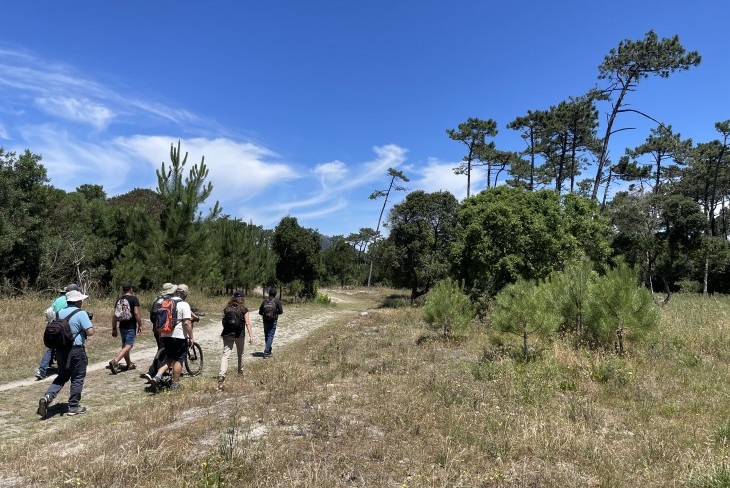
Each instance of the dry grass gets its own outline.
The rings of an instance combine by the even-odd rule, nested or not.
[[[93,414],[55,421],[56,430],[5,443],[0,448],[1,471],[9,483],[40,486],[82,485],[87,486],[333,486],[454,487],[531,486],[602,487],[728,486],[730,475],[730,384],[730,299],[677,295],[663,311],[663,324],[645,345],[631,345],[628,357],[620,359],[611,354],[577,351],[562,342],[544,345],[538,360],[526,363],[514,360],[506,340],[476,326],[460,341],[423,340],[428,335],[415,308],[392,308],[342,318],[282,352],[273,361],[259,361],[219,392],[211,378],[191,378],[182,393],[132,399],[111,408],[102,418]],[[358,305],[364,306],[375,297],[368,295]]]

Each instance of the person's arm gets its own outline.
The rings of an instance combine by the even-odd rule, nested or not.
[[[81,323],[84,333],[86,337],[90,337],[94,335],[95,331],[92,323],[86,311],[78,313],[75,317],[80,317]]]
[[[263,301],[260,306],[259,309],[259,315],[262,315],[263,317],[263,310],[265,302],[266,301]]]
[[[190,318],[186,318],[188,319],[183,319],[183,327],[185,331],[187,339],[189,344],[191,344],[194,342],[193,335],[193,331],[192,322]]]
[[[249,339],[249,344],[252,344],[253,340],[252,337],[252,333],[250,323],[249,312],[247,311],[244,316],[244,321],[247,331]]]
[[[137,333],[142,333],[142,320],[141,315],[139,311],[140,306],[135,306],[134,309],[134,317],[136,321],[137,325]]]
[[[118,333],[117,329],[118,321],[117,323],[117,318],[113,312],[112,317],[112,337],[117,337]]]
[[[283,314],[283,307],[280,300],[277,299],[276,301],[277,309],[277,314],[279,315]]]

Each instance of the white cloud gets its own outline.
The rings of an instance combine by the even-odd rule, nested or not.
[[[147,174],[147,167],[141,174],[136,158],[113,144],[113,140],[96,142],[79,140],[67,131],[47,123],[46,125],[21,127],[20,131],[23,141],[31,147],[33,152],[43,156],[42,164],[46,167],[52,185],[71,192],[80,184],[90,183],[103,185],[109,194],[124,188],[130,170],[135,169],[134,175]],[[143,186],[148,186],[153,179],[148,176]],[[19,147],[15,150],[25,150]]]
[[[320,177],[323,187],[328,183],[332,183],[340,181],[348,174],[348,170],[344,162],[336,160],[331,162],[317,165],[312,172]]]
[[[180,140],[181,159],[188,153],[186,166],[188,170],[193,166],[200,163],[203,157],[209,173],[208,179],[213,185],[212,200],[217,200],[223,203],[227,202],[240,203],[251,199],[276,183],[291,180],[301,176],[287,163],[273,161],[278,155],[264,147],[248,142],[238,142],[222,138],[212,139],[198,138]],[[168,136],[155,136],[138,135],[130,137],[116,139],[116,144],[130,154],[146,162],[152,170],[159,169],[163,160],[169,167],[171,143],[177,150],[177,140]]]
[[[9,133],[6,128],[3,124],[0,124],[0,139],[11,140]]]
[[[103,105],[91,101],[87,99],[79,99],[71,97],[39,97],[35,99],[36,105],[47,114],[72,121],[86,123],[93,126],[98,130],[105,129],[114,117],[114,113],[110,109]]]
[[[465,175],[458,175],[454,173],[453,168],[459,165],[458,163],[450,162],[446,162],[433,158],[429,158],[427,162],[426,167],[419,171],[421,177],[413,182],[414,186],[427,192],[432,192],[444,190],[451,192],[456,198],[460,200],[466,197],[466,193],[467,179]],[[472,170],[471,179],[471,194],[476,193],[476,188],[482,187],[486,182],[486,177],[481,170]]]

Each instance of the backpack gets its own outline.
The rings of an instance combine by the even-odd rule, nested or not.
[[[271,299],[267,299],[263,306],[263,313],[262,315],[265,321],[272,321],[276,320],[277,316],[277,308],[275,300]]]
[[[66,350],[70,350],[74,342],[75,336],[71,330],[69,323],[70,319],[82,309],[76,309],[70,313],[67,317],[61,319],[58,312],[56,312],[54,319],[49,322],[45,329],[43,338],[45,346],[51,349]]]
[[[125,297],[121,297],[121,298],[117,300],[114,311],[114,315],[118,321],[128,321],[132,318],[132,314],[129,302]]]
[[[224,335],[233,333],[238,336],[242,330],[244,325],[243,320],[243,314],[240,308],[235,306],[229,306],[224,309],[222,322]]]
[[[166,333],[164,334],[172,333],[177,323],[177,301],[170,298],[162,298],[158,306],[155,311],[153,322],[157,330],[161,333]],[[158,303],[157,300],[153,306]]]

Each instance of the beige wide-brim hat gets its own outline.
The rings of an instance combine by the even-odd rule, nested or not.
[[[165,283],[164,285],[163,283],[162,292],[161,290],[162,295],[171,295],[175,293],[178,288],[179,287],[175,284],[169,283]]]
[[[73,290],[66,293],[66,301],[69,302],[79,302],[84,300],[88,298],[88,296],[76,290]]]
[[[184,292],[186,294],[190,293],[189,292],[188,286],[185,284],[180,284],[177,286],[177,290],[180,291]]]

